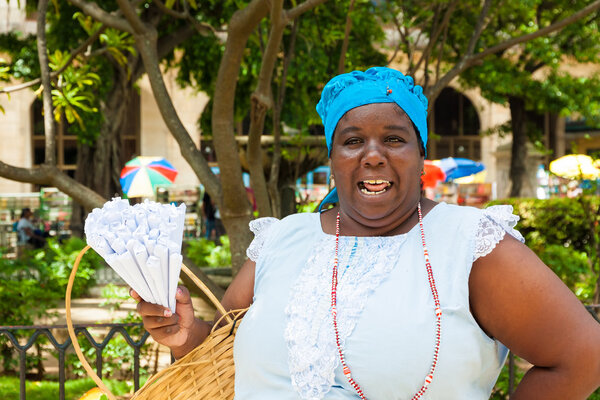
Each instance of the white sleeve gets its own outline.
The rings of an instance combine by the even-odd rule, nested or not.
[[[255,236],[253,240],[246,251],[246,254],[249,259],[256,262],[258,259],[261,251],[270,229],[275,223],[279,221],[277,218],[269,217],[265,217],[254,220],[249,223],[249,229],[253,232]]]
[[[485,209],[478,225],[475,236],[475,244],[474,248],[473,261],[490,253],[495,247],[504,237],[507,232],[515,238],[523,243],[525,241],[521,233],[514,229],[519,220],[519,216],[513,214],[513,207],[509,205],[496,205]]]

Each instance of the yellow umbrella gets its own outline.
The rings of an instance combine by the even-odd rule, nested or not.
[[[592,157],[585,155],[566,155],[551,162],[549,168],[552,173],[559,176],[572,179],[595,179],[600,178],[600,169],[595,166]]]
[[[467,176],[455,179],[454,180],[455,183],[463,184],[472,183],[484,183],[486,178],[487,171],[485,170],[484,170],[477,173]]]

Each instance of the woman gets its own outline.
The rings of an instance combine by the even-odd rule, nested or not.
[[[534,365],[518,387],[513,399],[583,399],[600,384],[600,327],[558,278],[523,244],[521,235],[512,229],[517,219],[505,205],[484,210],[436,203],[421,197],[421,182],[427,138],[426,99],[411,78],[386,67],[336,76],[325,87],[317,109],[323,120],[336,188],[323,201],[338,204],[318,214],[295,214],[281,220],[259,219],[250,223],[256,237],[248,250],[249,258],[225,294],[222,305],[231,310],[251,306],[239,328],[234,345],[236,368],[236,399],[340,399],[359,398],[382,399],[487,399],[507,354],[507,347]],[[142,302],[137,306],[146,327],[155,340],[170,347],[176,359],[186,354],[206,338],[211,325],[195,319],[188,291],[180,287],[176,316],[160,306]]]

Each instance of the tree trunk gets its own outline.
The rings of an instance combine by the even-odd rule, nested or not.
[[[101,104],[101,111],[104,116],[104,122],[100,130],[98,137],[93,145],[82,144],[78,145],[77,166],[75,177],[77,181],[90,188],[105,198],[109,199],[121,193],[120,184],[118,178],[122,167],[121,152],[121,130],[133,88],[129,82],[125,71],[115,71],[114,86],[106,101]],[[70,225],[73,236],[83,237],[84,222],[89,210],[85,210],[82,206],[74,201]]]
[[[523,98],[510,96],[509,103],[511,113],[512,141],[510,172],[509,174],[511,183],[510,197],[520,197],[526,172],[527,146],[528,139],[526,127],[526,117],[525,102]]]

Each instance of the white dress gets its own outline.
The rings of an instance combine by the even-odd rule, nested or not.
[[[358,397],[342,373],[334,337],[330,312],[331,277],[336,237],[322,232],[319,214],[294,214],[283,219],[265,218],[250,222],[255,237],[246,254],[256,262],[255,282],[253,303],[240,325],[234,344],[236,374],[235,391],[237,400],[258,399],[354,399]],[[410,399],[422,385],[431,365],[435,339],[435,312],[425,266],[418,224],[409,233],[385,237],[339,237],[338,328],[347,363],[353,375],[369,400]],[[423,399],[488,399],[507,354],[507,349],[482,331],[470,312],[468,280],[473,260],[490,253],[507,232],[522,241],[522,236],[513,228],[518,220],[510,206],[496,206],[483,210],[440,203],[424,217],[424,229],[431,262],[442,308],[442,335],[437,369]]]

